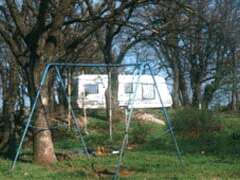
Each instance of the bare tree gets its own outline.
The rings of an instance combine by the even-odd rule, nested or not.
[[[45,0],[41,1],[22,1],[21,5],[18,2],[11,0],[6,0],[1,6],[1,11],[0,34],[11,51],[17,64],[23,71],[25,81],[27,82],[28,91],[32,103],[41,77],[41,73],[44,68],[46,63],[52,62],[60,57],[64,57],[79,51],[86,46],[86,42],[92,37],[92,33],[102,26],[112,18],[120,13],[124,8],[128,7],[131,3],[127,3],[122,7],[114,7],[114,11],[110,13],[104,14],[104,9],[101,9],[101,13],[96,15],[94,18],[90,16],[86,8],[87,6],[86,2],[72,0],[68,1],[49,1]],[[44,131],[38,131],[34,139],[34,158],[36,162],[44,164],[49,164],[56,161],[50,130],[46,130]],[[39,104],[38,112],[36,114],[35,126],[41,129],[48,129],[47,115],[46,110],[49,104],[47,85],[42,89],[41,100],[42,104]],[[46,83],[50,84],[49,78]]]

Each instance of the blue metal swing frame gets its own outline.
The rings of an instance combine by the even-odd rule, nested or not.
[[[109,68],[132,67],[136,67],[133,79],[136,79],[137,82],[133,92],[129,97],[128,108],[130,110],[128,114],[126,126],[124,136],[122,143],[118,160],[116,166],[115,174],[112,179],[118,179],[120,167],[122,163],[123,153],[124,152],[128,137],[128,130],[130,126],[134,107],[133,108],[133,104],[135,100],[140,78],[143,73],[145,69],[149,70],[151,76],[153,80],[154,86],[156,89],[162,108],[161,108],[171,136],[176,149],[177,156],[182,166],[183,164],[181,153],[173,129],[171,122],[165,107],[164,107],[161,95],[160,94],[155,77],[150,65],[148,63],[134,64],[90,64],[60,63],[51,63],[46,65],[42,75],[39,87],[38,87],[34,102],[27,120],[18,148],[11,167],[12,171],[14,169],[22,148],[23,144],[25,138],[31,122],[33,118],[34,113],[37,108],[37,105],[41,96],[41,91],[44,86],[46,82],[47,77],[50,70],[53,69],[56,71],[57,76],[64,91],[65,96],[69,105],[71,114],[79,136],[85,152],[90,160],[90,156],[88,152],[87,146],[84,139],[80,128],[78,125],[76,116],[73,110],[71,102],[69,97],[68,97],[63,79],[59,70],[59,68]]]

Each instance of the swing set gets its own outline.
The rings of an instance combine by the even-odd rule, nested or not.
[[[136,98],[137,91],[139,87],[139,81],[144,72],[149,71],[151,77],[152,77],[154,88],[155,88],[161,104],[162,108],[161,109],[168,128],[168,132],[170,133],[172,140],[175,146],[177,156],[182,166],[182,159],[181,154],[173,129],[171,122],[165,107],[164,106],[160,91],[157,85],[157,82],[155,78],[154,73],[149,63],[131,64],[85,64],[63,63],[51,63],[47,64],[42,74],[41,80],[35,97],[34,102],[25,125],[25,127],[18,146],[17,151],[12,163],[11,169],[13,170],[15,167],[23,145],[23,143],[28,131],[35,112],[37,108],[37,105],[40,100],[41,96],[41,90],[45,85],[47,77],[51,69],[55,70],[56,75],[62,89],[63,89],[65,98],[67,99],[68,106],[71,114],[73,123],[84,150],[87,156],[87,158],[91,164],[91,165],[94,170],[94,163],[92,163],[92,158],[88,150],[88,148],[83,136],[83,133],[77,121],[77,117],[74,111],[70,96],[68,94],[67,90],[66,85],[62,76],[59,69],[87,68],[94,68],[98,69],[103,68],[109,69],[114,68],[128,68],[126,67],[134,68],[133,77],[133,93],[129,94],[129,99],[127,107],[128,112],[126,119],[126,125],[124,134],[119,153],[118,159],[116,163],[115,172],[112,178],[115,180],[119,178],[119,174],[123,159],[124,152],[126,148],[128,141],[128,135],[131,122],[133,114],[134,107],[133,105]]]

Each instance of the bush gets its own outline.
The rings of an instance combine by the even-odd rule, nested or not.
[[[172,121],[173,119],[173,126],[177,134],[181,136],[186,137],[197,138],[204,135],[208,135],[215,132],[220,131],[222,128],[220,121],[217,121],[212,112],[205,110],[200,110],[192,108],[184,108],[182,109],[176,110],[173,114]]]
[[[129,139],[130,144],[143,144],[147,141],[147,137],[150,133],[152,129],[152,128],[149,124],[141,122],[136,122],[132,124],[132,126],[131,130],[129,134],[130,134]]]

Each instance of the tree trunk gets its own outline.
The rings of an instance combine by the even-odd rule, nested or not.
[[[55,154],[52,139],[51,132],[52,131],[48,130],[48,125],[45,112],[44,109],[44,107],[40,107],[38,113],[38,118],[36,119],[35,126],[40,129],[38,129],[34,136],[34,161],[39,164],[51,164],[57,161]]]
[[[49,81],[48,86],[48,97],[49,101],[48,108],[48,112],[51,114],[55,112],[55,107],[56,103],[55,100],[55,96],[54,91],[55,91],[54,87],[54,83],[55,79],[53,75],[49,74],[49,78],[48,83]]]
[[[60,83],[58,83],[57,94],[59,102],[59,106],[61,110],[62,111],[59,113],[63,114],[68,112],[66,111],[68,107],[68,103],[64,93],[64,91],[61,86]],[[67,77],[65,76],[64,72],[60,70],[61,76],[62,74],[62,79],[65,80],[66,80]]]
[[[200,102],[201,94],[201,90],[200,83],[198,82],[193,82],[192,88],[193,92],[192,104],[193,106],[201,109],[201,103],[200,105],[201,101]]]
[[[55,154],[54,149],[51,132],[48,128],[47,111],[49,103],[48,92],[49,79],[48,77],[45,85],[42,89],[41,94],[41,103],[39,103],[39,104],[36,117],[35,126],[37,128],[35,133],[34,134],[34,162],[39,163],[37,164],[42,164],[46,165],[54,163],[57,161]],[[43,71],[44,69],[44,65],[40,65],[38,68],[39,70],[38,72],[37,70],[35,75],[36,79],[35,84],[39,84],[40,80],[40,75]]]
[[[175,65],[174,63],[173,72],[174,70],[173,75],[174,73],[173,82],[173,107],[177,108],[178,107],[180,106],[180,102],[179,91],[180,93],[179,84],[179,70],[176,63]]]
[[[213,97],[214,93],[216,89],[213,85],[214,84],[209,84],[208,86],[207,84],[204,90],[202,101],[203,105],[203,109],[207,109],[209,105],[209,104],[211,101]]]
[[[4,156],[8,158],[13,159],[16,153],[17,145],[17,130],[16,126],[14,122],[14,112],[8,112],[9,114],[4,116],[4,127],[2,133],[2,139],[0,143],[0,151]]]
[[[184,74],[181,70],[180,68],[179,81],[179,86],[181,97],[181,104],[184,106],[188,106],[190,104],[189,95],[186,82],[185,78],[183,74]]]
[[[111,96],[112,100],[111,100],[112,102],[112,117],[114,121],[117,121],[122,120],[122,113],[119,107],[118,98],[118,71],[115,67],[113,70],[112,68],[111,75],[111,82],[112,94],[112,98]]]
[[[2,77],[3,79],[3,120],[3,129],[1,130],[0,149],[1,154],[2,154],[9,158],[13,158],[16,152],[17,147],[17,134],[16,121],[14,117],[15,111],[15,103],[16,105],[18,87],[17,78],[16,72],[15,72],[13,67],[11,65],[9,69],[6,66],[5,72]]]
[[[236,80],[233,80],[232,91],[232,97],[231,108],[233,111],[237,111],[237,98],[238,94],[237,89]]]
[[[235,52],[233,50],[232,61],[232,99],[231,108],[233,111],[237,111],[237,98],[238,94],[237,87],[237,64],[236,66],[237,62],[236,64]]]
[[[107,117],[109,124],[109,132],[111,138],[112,136],[113,122],[115,122],[120,120],[123,118],[122,113],[119,107],[118,100],[118,71],[116,68],[112,68],[112,69],[109,68],[107,69],[108,73],[108,87],[105,93],[106,103],[106,109]]]

